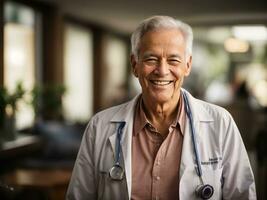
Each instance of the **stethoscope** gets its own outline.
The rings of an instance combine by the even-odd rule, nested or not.
[[[210,185],[209,184],[205,184],[202,178],[202,171],[198,149],[196,144],[195,135],[195,129],[193,125],[193,119],[191,110],[188,99],[185,93],[184,92],[182,93],[184,100],[185,104],[185,108],[188,119],[189,117],[189,122],[191,130],[191,135],[192,139],[193,147],[194,152],[197,166],[195,167],[197,175],[198,175],[201,183],[202,184],[198,185],[195,191],[197,196],[201,198],[202,199],[210,199],[212,196],[214,192],[214,188]]]
[[[123,179],[124,171],[123,167],[120,165],[121,151],[121,141],[122,131],[125,125],[125,122],[120,122],[119,126],[118,126],[116,138],[115,149],[115,162],[114,164],[109,171],[109,175],[112,180],[114,180],[119,181]]]
[[[204,199],[210,199],[212,196],[214,192],[214,188],[210,185],[209,184],[205,184],[202,177],[202,170],[200,162],[200,158],[195,138],[195,129],[193,125],[193,120],[192,113],[190,108],[188,99],[186,94],[183,91],[182,95],[184,99],[186,113],[189,120],[190,127],[194,153],[195,154],[196,164],[197,166],[195,167],[196,171],[201,183],[197,187],[195,191],[196,194],[199,198]],[[120,122],[117,131],[115,149],[115,161],[114,165],[110,168],[109,173],[110,178],[113,180],[117,181],[121,181],[124,177],[124,170],[120,163],[121,153],[121,141],[122,131],[125,125],[125,122]]]

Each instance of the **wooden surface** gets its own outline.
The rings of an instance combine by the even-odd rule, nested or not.
[[[16,169],[11,169],[1,175],[0,180],[3,184],[13,188],[16,195],[19,195],[19,199],[36,200],[42,199],[53,200],[64,200],[66,191],[68,186],[71,175],[72,169],[59,169],[55,168],[45,169],[30,169],[14,168]],[[43,143],[39,137],[30,135],[20,135],[16,140],[12,141],[4,142],[0,149],[0,161],[1,165],[6,165],[7,168],[9,168],[7,160],[9,161],[16,160],[24,156],[35,152],[41,148]]]
[[[11,141],[7,141],[2,144],[1,143],[0,152],[0,161],[3,159],[11,159],[18,156],[29,153],[41,148],[42,143],[41,139],[37,136],[22,134],[20,134],[15,140]]]
[[[71,170],[61,169],[48,169],[44,170],[32,169],[19,169],[2,177],[5,183],[16,190],[24,190],[30,192],[40,191],[44,194],[46,194],[47,199],[52,200],[61,200],[65,199],[65,195],[69,182],[71,175]]]
[[[71,175],[71,171],[69,170],[49,169],[44,170],[44,169],[40,170],[36,169],[19,169],[5,176],[5,179],[8,184],[17,187],[15,186],[24,187],[43,187],[41,188],[50,187],[55,187],[68,184]]]

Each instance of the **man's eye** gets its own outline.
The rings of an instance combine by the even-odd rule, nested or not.
[[[176,65],[180,64],[180,60],[172,59],[167,61],[169,62],[168,63],[172,65]]]
[[[147,63],[154,64],[158,62],[158,60],[154,58],[147,58],[149,59],[145,59],[146,64]]]
[[[147,58],[146,61],[157,61],[157,59],[155,58]]]

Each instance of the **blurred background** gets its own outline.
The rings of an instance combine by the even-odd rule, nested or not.
[[[171,0],[160,1],[160,0],[135,1],[119,0],[115,1],[95,0],[1,0],[0,4],[0,199],[46,200],[63,199],[86,124],[93,114],[107,107],[127,101],[141,91],[136,79],[132,76],[129,62],[130,48],[130,35],[141,20],[152,15],[169,15],[186,22],[192,25],[194,34],[193,61],[193,70],[190,76],[183,86],[196,97],[225,107],[233,116],[239,128],[250,158],[256,180],[258,199],[267,199],[267,78],[267,4],[265,0],[243,1],[220,1],[204,0],[200,2],[196,0],[179,1]]]

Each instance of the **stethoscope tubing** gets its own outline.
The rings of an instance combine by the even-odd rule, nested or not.
[[[202,171],[201,166],[199,153],[197,147],[196,140],[196,136],[195,129],[193,125],[193,119],[191,109],[189,105],[189,102],[186,94],[183,91],[182,95],[184,99],[185,103],[186,113],[189,119],[189,122],[191,131],[190,131],[191,133],[194,152],[196,160],[197,168],[196,167],[196,172],[201,179],[202,176]]]
[[[126,123],[124,122],[120,122],[117,132],[116,143],[115,148],[116,146],[115,151],[115,165],[121,166],[120,165],[121,149],[121,141],[122,131]]]

